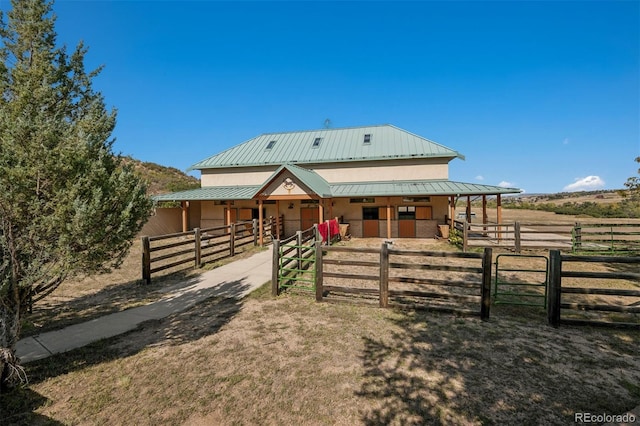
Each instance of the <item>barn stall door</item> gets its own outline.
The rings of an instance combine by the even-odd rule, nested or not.
[[[319,222],[319,212],[317,207],[310,208],[300,208],[301,226],[301,230],[305,230],[308,229]]]

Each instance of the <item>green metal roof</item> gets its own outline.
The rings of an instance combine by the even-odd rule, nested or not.
[[[414,181],[388,181],[380,182],[344,183],[330,184],[333,197],[379,196],[435,195],[491,195],[502,194],[519,193],[522,191],[517,188],[507,188],[496,186],[457,182],[446,180],[418,180]]]
[[[233,200],[252,199],[261,187],[258,185],[252,185],[248,186],[232,186],[210,187],[205,187],[173,193],[159,195],[152,197],[155,201],[187,201],[210,200]]]
[[[294,164],[305,164],[411,158],[464,158],[461,154],[435,142],[391,125],[373,126],[263,134],[192,165],[188,170],[244,166]],[[365,135],[369,135],[369,142],[365,143]]]
[[[380,196],[459,195],[482,195],[513,194],[522,192],[517,188],[507,188],[496,186],[440,180],[392,181],[328,184],[322,178],[313,172],[291,165],[284,165],[269,178],[263,185],[257,186],[207,187],[174,193],[155,196],[153,200],[160,201],[234,200],[252,199],[276,177],[282,170],[286,169],[290,171],[314,192],[324,198]]]
[[[264,189],[278,175],[285,170],[289,171],[294,176],[310,189],[322,198],[327,198],[331,197],[331,190],[327,181],[315,172],[311,170],[299,167],[292,164],[285,164],[280,167],[273,173],[271,177],[266,180],[261,189]]]

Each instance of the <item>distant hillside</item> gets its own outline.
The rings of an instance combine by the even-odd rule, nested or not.
[[[621,202],[624,198],[621,194],[621,190],[598,190],[596,191],[566,192],[551,194],[520,194],[514,197],[513,201],[517,201],[535,203],[545,203],[562,204],[568,202],[578,203],[589,202],[604,204],[617,203]]]
[[[597,218],[640,218],[640,203],[622,195],[627,195],[621,190],[603,190],[599,191],[564,193],[550,194],[524,195],[510,200],[504,204],[505,208],[550,211],[559,214],[585,216]]]
[[[127,164],[132,165],[134,169],[146,182],[148,186],[148,195],[155,195],[197,188],[200,187],[200,180],[184,173],[176,168],[163,166],[155,163],[147,162],[143,162],[130,157],[124,157],[123,161]]]

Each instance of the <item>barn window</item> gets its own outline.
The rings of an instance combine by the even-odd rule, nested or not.
[[[371,134],[365,134],[364,137],[364,143],[365,145],[369,145],[371,142]]]
[[[273,140],[269,142],[266,147],[267,150],[271,150],[273,148],[277,141]]]
[[[321,143],[322,139],[321,137],[316,137],[318,138],[315,138],[313,143],[312,148],[316,148],[319,147],[320,143]]]

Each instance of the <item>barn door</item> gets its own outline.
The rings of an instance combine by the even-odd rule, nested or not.
[[[310,208],[300,208],[301,225],[301,229],[304,230],[308,229],[319,222],[319,211],[317,207]]]
[[[398,206],[398,234],[399,238],[415,238],[416,234],[416,206]]]
[[[378,207],[363,207],[363,237],[366,238],[379,237],[379,212]]]

